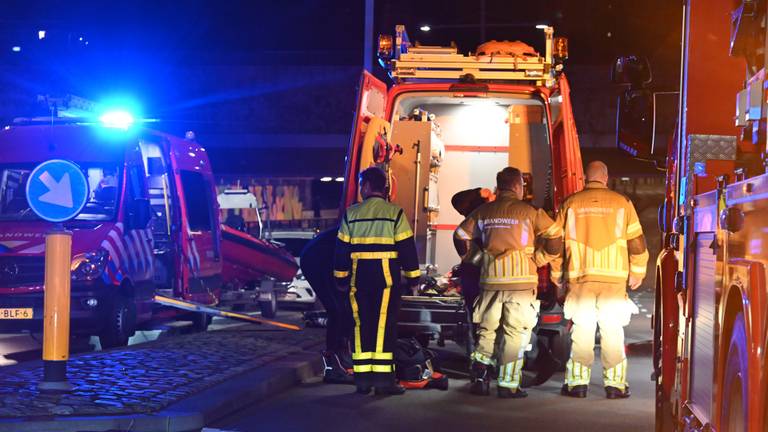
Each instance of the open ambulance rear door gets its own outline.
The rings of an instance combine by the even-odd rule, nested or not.
[[[359,191],[356,177],[361,169],[367,168],[373,160],[373,151],[363,151],[364,143],[368,142],[373,146],[376,136],[382,133],[389,133],[390,127],[384,118],[386,110],[387,96],[387,86],[367,71],[363,71],[358,88],[358,94],[355,115],[353,122],[352,131],[347,157],[344,191],[342,206],[342,211],[357,201]]]

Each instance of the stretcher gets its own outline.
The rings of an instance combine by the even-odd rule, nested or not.
[[[238,320],[251,323],[264,324],[295,331],[301,330],[301,328],[295,325],[276,321],[240,313],[222,310],[217,308],[185,300],[157,295],[154,295],[154,302],[162,305],[193,312],[197,312],[204,313],[209,315]]]
[[[465,305],[465,299],[461,296],[402,296],[398,327],[398,337],[414,337],[426,346],[430,340],[436,340],[437,345],[443,347],[447,339],[465,348],[468,357],[474,347],[474,340],[469,313]]]
[[[445,346],[445,340],[453,341],[464,349],[468,362],[475,345],[475,340],[470,313],[466,307],[463,296],[402,296],[398,327],[398,337],[414,337],[425,347],[434,339],[439,347]],[[524,387],[539,385],[545,382],[558,370],[564,370],[565,363],[570,353],[570,340],[569,327],[563,316],[562,307],[555,302],[542,307],[538,323],[532,334],[530,345],[526,351],[524,369],[534,374],[524,376]]]

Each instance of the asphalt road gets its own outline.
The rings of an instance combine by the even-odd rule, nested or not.
[[[472,431],[649,431],[653,430],[653,402],[650,349],[650,315],[653,302],[652,292],[645,291],[632,294],[640,309],[640,314],[635,316],[627,330],[627,343],[629,347],[629,375],[632,397],[625,400],[608,400],[604,397],[600,360],[594,366],[589,395],[586,399],[574,399],[561,396],[559,392],[564,376],[560,373],[541,386],[528,389],[529,398],[520,400],[502,400],[495,397],[495,390],[489,398],[468,394],[468,379],[461,369],[451,373],[450,390],[412,390],[402,396],[381,397],[356,395],[352,386],[326,385],[317,380],[307,383],[262,402],[251,406],[210,426],[210,431],[218,430],[243,432],[254,431],[396,431],[400,432],[415,431],[467,432]],[[438,351],[445,363],[452,366],[464,363],[457,346]]]

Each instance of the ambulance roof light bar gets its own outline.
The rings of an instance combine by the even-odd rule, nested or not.
[[[48,95],[37,95],[36,100],[41,112],[48,112],[48,115],[40,115],[32,117],[22,117],[14,118],[13,123],[17,125],[60,124],[78,124],[99,125],[107,129],[116,129],[127,131],[137,123],[149,123],[159,121],[155,119],[140,118],[135,112],[139,107],[129,101],[119,100],[116,105],[99,103],[74,95],[66,95],[62,97],[52,97]]]

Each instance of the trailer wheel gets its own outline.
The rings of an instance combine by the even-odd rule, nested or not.
[[[126,297],[118,295],[114,297],[107,308],[105,325],[99,335],[99,338],[102,349],[126,346],[130,337],[134,335],[136,324],[136,311],[134,302]]]
[[[748,365],[747,356],[747,343],[745,326],[743,314],[739,312],[734,321],[725,368],[723,391],[724,396],[721,414],[722,432],[742,432],[747,430],[747,401],[748,397],[747,376]]]
[[[266,318],[275,318],[277,311],[277,301],[276,297],[273,292],[269,300],[259,300],[259,305],[262,316]]]
[[[195,313],[192,317],[192,323],[193,321],[192,330],[194,332],[205,332],[208,328],[212,321],[212,316],[204,313]]]

